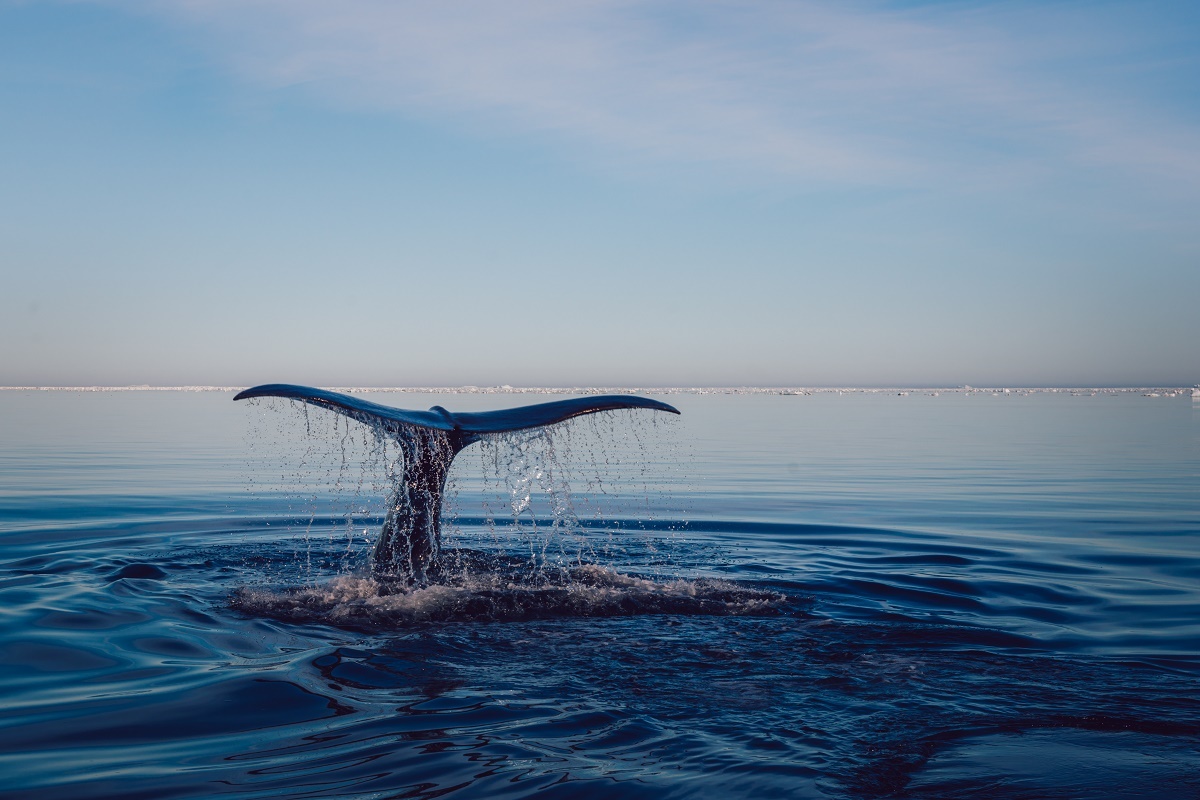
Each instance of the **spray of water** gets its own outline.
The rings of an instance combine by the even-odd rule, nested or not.
[[[304,439],[282,476],[304,500],[298,560],[304,584],[297,588],[243,590],[235,601],[242,609],[290,617],[390,621],[428,618],[510,618],[559,614],[605,615],[688,609],[705,613],[758,613],[774,607],[779,597],[744,591],[721,581],[680,579],[670,576],[671,549],[680,514],[670,503],[672,482],[681,470],[671,422],[622,410],[599,413],[547,427],[484,435],[456,460],[441,432],[367,425],[298,404],[306,425],[289,428]],[[420,517],[422,505],[414,494],[430,489],[412,477],[413,463],[438,465],[432,480],[444,480],[440,543],[434,534],[438,520]],[[396,573],[368,569],[367,533],[381,521],[383,529],[374,547],[375,561],[398,565]],[[429,574],[416,574],[422,559],[406,547],[432,550]],[[389,537],[390,530],[413,530],[413,537]],[[281,424],[271,426],[270,437],[288,428]]]

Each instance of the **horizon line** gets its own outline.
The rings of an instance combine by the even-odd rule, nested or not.
[[[804,393],[905,391],[910,392],[1049,392],[1090,391],[1127,392],[1151,390],[1178,391],[1200,388],[1200,384],[1187,385],[1024,385],[1020,384],[974,385],[901,384],[889,385],[713,385],[667,386],[632,385],[620,386],[526,386],[494,385],[484,386],[466,384],[458,386],[324,386],[319,388],[347,393],[379,392],[384,393],[488,393],[496,394],[539,393],[621,393],[639,391],[666,393],[693,393],[734,392],[791,394]],[[87,392],[155,391],[234,392],[247,388],[241,385],[165,385],[132,384],[128,385],[0,385],[0,391],[64,391]]]

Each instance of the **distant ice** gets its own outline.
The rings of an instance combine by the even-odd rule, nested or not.
[[[805,397],[820,394],[840,395],[857,394],[878,394],[898,396],[917,394],[938,397],[944,394],[953,395],[1025,396],[1043,393],[1090,397],[1100,395],[1137,394],[1154,398],[1191,397],[1200,401],[1200,387],[1025,387],[1021,388],[961,386],[955,387],[932,386],[864,387],[761,387],[751,386],[729,387],[661,387],[639,386],[613,387],[518,387],[504,385],[493,387],[467,386],[451,387],[441,386],[385,387],[352,386],[348,387],[320,387],[343,393],[487,394],[582,395],[596,394],[769,395]],[[212,392],[238,392],[246,386],[187,385],[175,386],[132,385],[128,386],[0,386],[0,391],[126,392],[133,391]]]

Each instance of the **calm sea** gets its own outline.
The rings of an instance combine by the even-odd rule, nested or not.
[[[455,579],[407,593],[378,586],[366,571],[395,454],[355,422],[288,403],[233,403],[225,392],[4,392],[0,405],[0,794],[16,798],[330,797],[345,798],[522,797],[1071,798],[1200,797],[1200,402],[1137,393],[710,395],[664,395],[683,415],[628,411],[587,417],[538,435],[506,436],[471,446],[455,461],[444,536],[449,555],[476,566]],[[366,395],[390,406],[479,410],[559,397],[393,394]]]

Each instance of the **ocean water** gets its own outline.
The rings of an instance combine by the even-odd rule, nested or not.
[[[1200,403],[1139,394],[963,394],[665,395],[682,416],[626,411],[581,419],[539,435],[497,437],[464,451],[455,463],[444,531],[450,569],[440,584],[406,592],[375,582],[366,568],[394,455],[356,423],[287,402],[231,403],[232,392],[0,392],[0,793],[9,798],[335,797],[344,798],[523,797],[1063,798],[1200,797]],[[387,405],[478,410],[556,397],[368,394]]]

